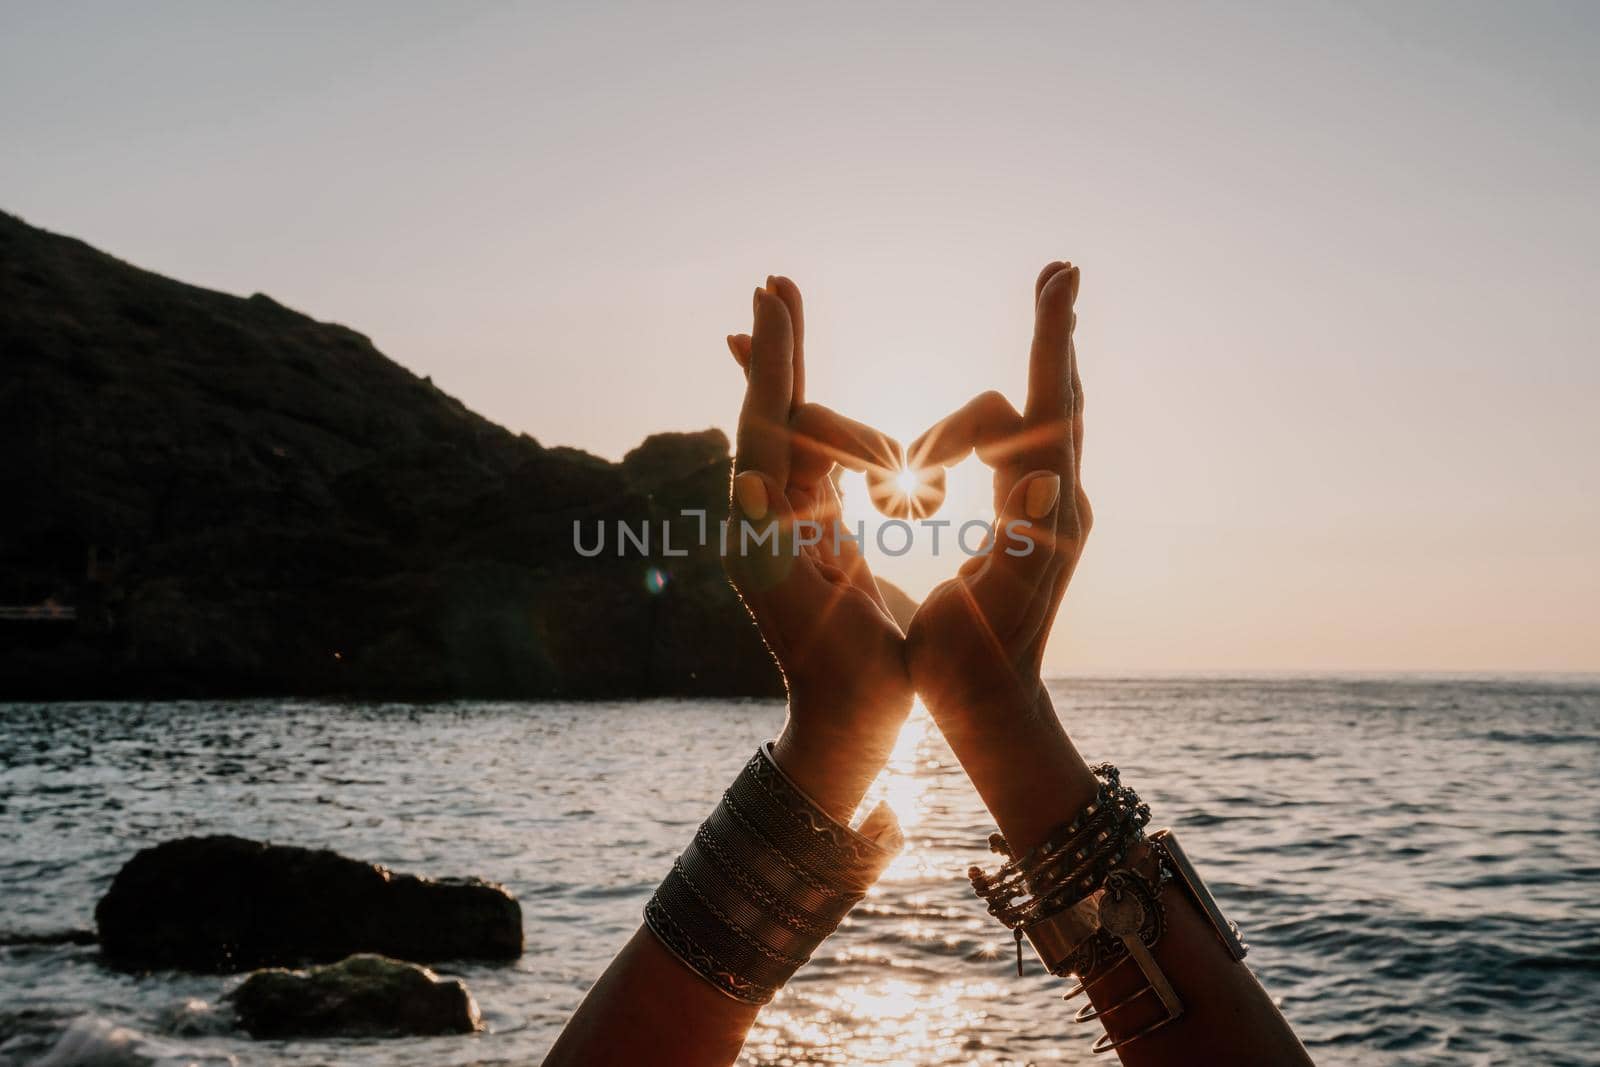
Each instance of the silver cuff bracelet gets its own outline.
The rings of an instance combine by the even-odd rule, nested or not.
[[[649,929],[677,958],[729,997],[750,1004],[766,1004],[872,886],[903,844],[899,828],[887,806],[879,805],[856,832],[832,819],[782,773],[766,742],[749,761],[648,902],[643,916]]]

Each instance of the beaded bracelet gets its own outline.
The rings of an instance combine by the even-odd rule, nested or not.
[[[900,829],[888,807],[880,804],[856,831],[835,821],[782,773],[766,743],[751,758],[645,906],[645,924],[672,954],[720,991],[739,1002],[766,1004],[864,895],[902,846]]]
[[[1143,829],[1151,815],[1134,790],[1122,785],[1117,767],[1102,763],[1091,770],[1101,781],[1094,801],[1023,856],[1016,857],[1001,834],[990,835],[990,849],[1008,857],[1007,862],[991,876],[975,865],[967,871],[975,892],[987,902],[989,912],[1014,931],[1021,973],[1021,940],[1030,924],[1070,909],[1096,891],[1112,868],[1121,862],[1133,844],[1143,839]]]

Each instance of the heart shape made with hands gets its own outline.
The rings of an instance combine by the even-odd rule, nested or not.
[[[1077,316],[1074,311],[1079,271],[1068,261],[1048,263],[1034,284],[1036,320],[1025,415],[996,390],[983,393],[934,425],[911,445],[908,456],[888,435],[803,399],[803,316],[799,291],[790,279],[772,275],[752,295],[756,319],[752,334],[728,334],[727,343],[749,386],[740,419],[739,446],[741,457],[749,444],[756,444],[772,470],[793,476],[798,469],[814,481],[838,466],[864,472],[870,501],[879,512],[892,519],[926,519],[938,511],[947,496],[946,469],[973,454],[998,473],[1036,455],[1045,473],[1077,451],[1075,405],[1081,404],[1071,337]],[[757,338],[764,320],[767,340],[760,385],[754,372]]]
[[[869,498],[876,509],[885,516],[898,519],[925,519],[936,513],[946,497],[946,469],[938,465],[919,465],[908,462],[897,469],[871,467],[865,473]]]
[[[973,456],[994,472],[1012,464],[1031,447],[1047,441],[1054,429],[1049,425],[1029,428],[1001,394],[990,390],[932,425],[904,451],[904,459],[894,468],[868,464],[864,471],[870,500],[879,512],[894,519],[925,519],[936,513],[946,498],[946,470]],[[899,445],[894,446],[897,455],[902,454]]]

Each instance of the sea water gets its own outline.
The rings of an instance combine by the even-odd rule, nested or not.
[[[591,981],[637,925],[644,900],[757,743],[777,731],[784,712],[777,702],[483,703],[420,705],[255,702],[0,704],[0,1064],[536,1064]],[[1248,960],[1321,1064],[1579,1064],[1600,1062],[1600,678],[1266,677],[1069,679],[1051,683],[1061,716],[1089,759],[1112,759],[1155,810],[1153,825],[1171,825],[1252,947]],[[436,969],[467,981],[484,1012],[486,1031],[474,1036],[421,1039],[255,1042],[231,1030],[220,998],[239,977],[124,973],[103,966],[93,945],[37,942],[40,936],[93,928],[93,905],[134,851],[174,837],[223,832],[338,851],[416,874],[483,877],[507,884],[524,907],[527,953],[515,964],[448,963]],[[988,817],[936,730],[917,712],[879,786],[900,814],[909,845],[871,895],[757,1021],[743,1064],[1087,1064],[1096,1024],[1072,1025],[1061,987],[1031,959],[1018,979],[1011,936],[984,915],[963,874],[970,862],[987,862]]]

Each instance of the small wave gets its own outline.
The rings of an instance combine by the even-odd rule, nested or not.
[[[78,945],[92,945],[98,942],[96,931],[85,929],[67,929],[48,931],[0,931],[0,947]]]
[[[1600,974],[1600,947],[1591,947],[1576,954],[1529,957],[1513,961],[1507,964],[1510,969],[1519,970],[1562,972],[1574,972],[1590,974]]]
[[[1570,744],[1593,744],[1600,742],[1600,738],[1593,734],[1569,734],[1538,732],[1519,733],[1501,730],[1493,730],[1477,736],[1481,739],[1497,743],[1522,744],[1540,746]]]
[[[570,895],[579,899],[601,899],[637,897],[642,900],[654,889],[654,882],[624,882],[610,885],[589,885],[578,888]]]
[[[1197,811],[1182,818],[1181,826],[1196,828],[1217,826],[1230,821],[1230,817],[1207,811]]]
[[[36,1067],[176,1067],[238,1067],[238,1060],[230,1054],[210,1053],[175,1046],[99,1016],[81,1016],[71,1022],[46,1054],[34,1063]]]

